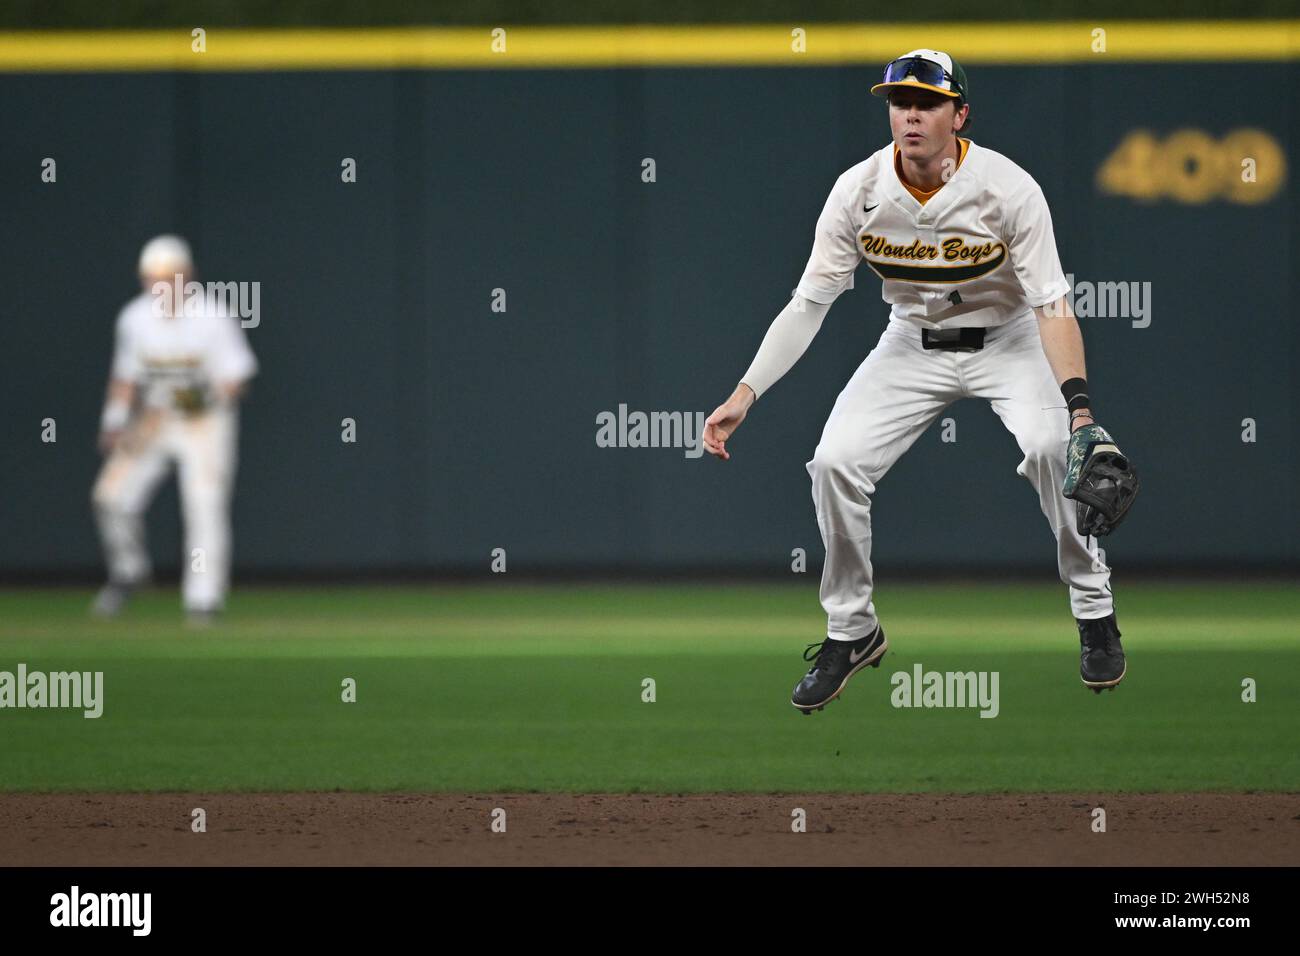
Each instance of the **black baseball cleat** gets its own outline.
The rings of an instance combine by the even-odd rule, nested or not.
[[[1082,682],[1099,695],[1104,688],[1114,689],[1126,675],[1126,661],[1114,612],[1108,617],[1091,620],[1077,619],[1081,642],[1080,671]]]
[[[839,695],[851,677],[865,666],[878,667],[888,645],[882,628],[878,626],[874,633],[856,641],[826,640],[818,644],[809,645],[804,654],[804,660],[814,662],[812,667],[794,689],[791,700],[792,705],[806,714],[822,709]],[[815,658],[808,655],[817,648]]]

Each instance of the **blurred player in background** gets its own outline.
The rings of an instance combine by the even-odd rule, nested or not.
[[[228,585],[231,548],[229,511],[236,461],[239,399],[258,366],[239,322],[206,297],[182,298],[184,283],[193,279],[194,267],[188,243],[176,236],[164,235],[147,242],[138,260],[143,292],[126,304],[117,318],[115,348],[98,443],[107,458],[94,485],[92,499],[108,566],[108,581],[95,600],[92,612],[109,618],[121,612],[135,588],[151,576],[143,517],[158,486],[174,462],[177,466],[184,527],[182,602],[191,623],[210,623],[223,608]]]

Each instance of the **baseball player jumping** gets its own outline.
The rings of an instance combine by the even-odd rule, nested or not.
[[[100,431],[100,447],[107,457],[93,489],[92,499],[108,565],[109,580],[94,602],[95,614],[114,617],[122,610],[134,589],[151,575],[142,519],[152,497],[173,462],[177,465],[185,532],[183,603],[191,623],[209,623],[222,608],[228,586],[230,555],[229,505],[236,460],[238,399],[258,366],[238,321],[204,298],[184,299],[174,292],[194,275],[189,246],[177,236],[159,236],[144,246],[139,259],[139,275],[145,291],[127,304],[117,318],[115,350]],[[158,282],[167,283],[167,291],[151,292]]]
[[[1035,179],[1009,159],[958,135],[970,118],[966,72],[948,54],[922,48],[889,63],[872,94],[887,98],[893,142],[840,175],[819,217],[811,256],[792,299],[776,317],[734,393],[707,418],[703,444],[711,454],[729,460],[727,444],[753,405],[803,354],[862,259],[883,281],[883,299],[891,305],[890,321],[879,341],[840,393],[807,469],[826,555],[819,597],[828,617],[827,638],[804,653],[813,666],[794,688],[791,704],[806,714],[825,707],[861,668],[878,665],[888,646],[872,600],[871,497],[885,473],[952,401],[968,397],[987,399],[1025,455],[1016,472],[1031,481],[1057,542],[1058,566],[1081,637],[1081,680],[1096,691],[1119,684],[1127,672],[1110,588],[1110,574],[1092,537],[1118,525],[1137,491],[1136,477],[1108,434],[1092,419],[1081,333],[1064,297],[1069,289],[1060,264],[1047,202]]]

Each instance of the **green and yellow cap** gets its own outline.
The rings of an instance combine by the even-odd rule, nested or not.
[[[890,62],[885,68],[882,82],[873,86],[870,91],[873,95],[887,97],[891,89],[901,87],[921,88],[955,98],[962,104],[968,100],[968,86],[965,71],[949,54],[929,49],[919,49],[910,52]]]

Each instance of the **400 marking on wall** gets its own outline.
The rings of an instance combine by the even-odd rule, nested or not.
[[[1144,129],[1131,130],[1105,160],[1097,171],[1096,184],[1102,194],[1127,196],[1143,202],[1171,200],[1187,204],[1202,204],[1218,200],[1254,205],[1272,200],[1285,185],[1287,171],[1284,151],[1274,136],[1265,130],[1246,128],[1229,131],[1219,139],[1199,129],[1180,129],[1161,136]]]

